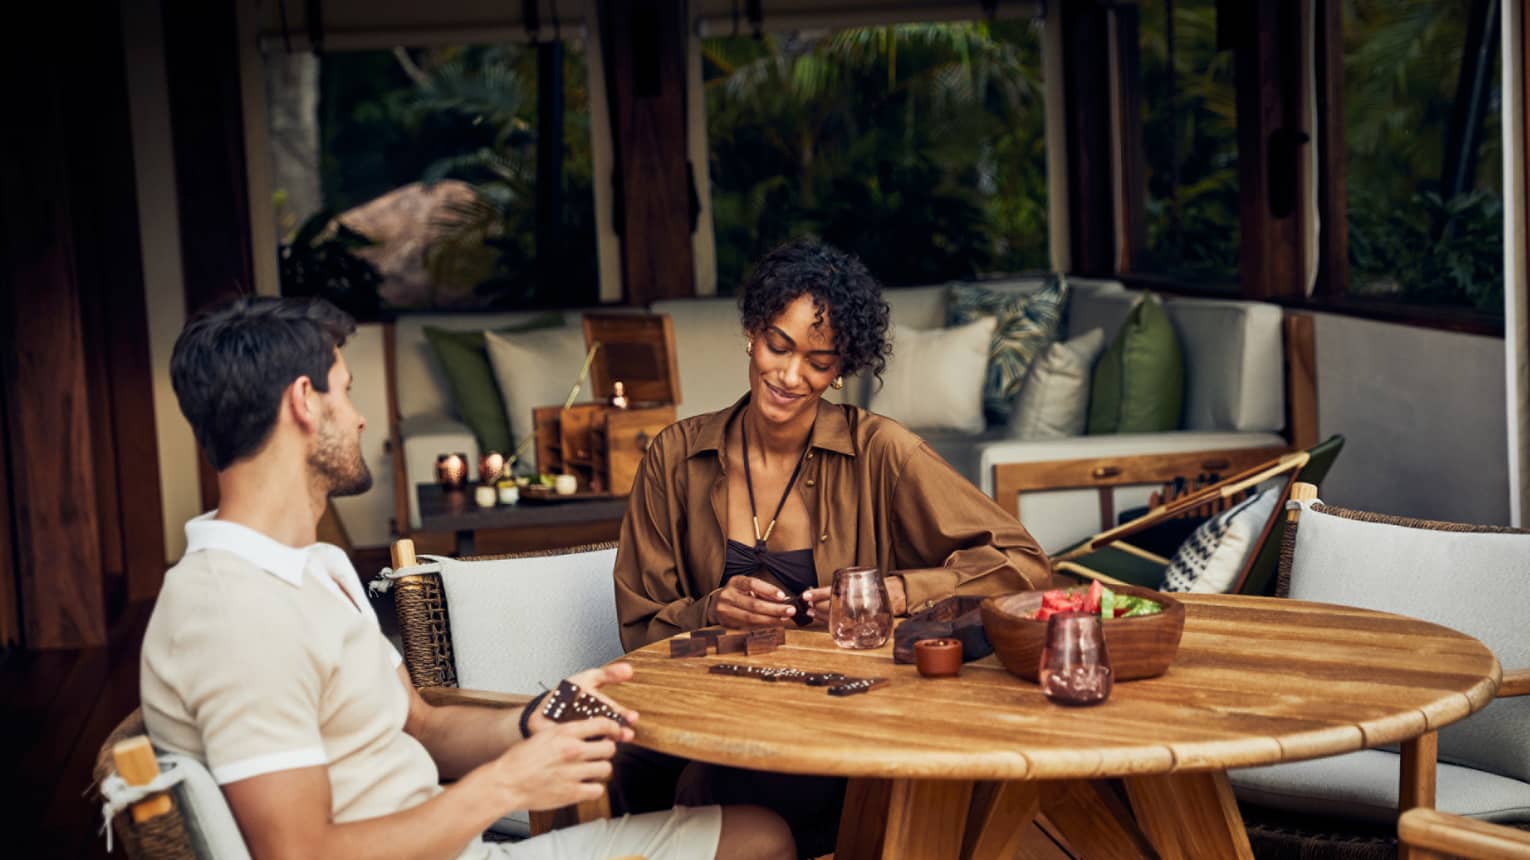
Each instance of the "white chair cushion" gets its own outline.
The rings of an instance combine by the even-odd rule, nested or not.
[[[1530,667],[1530,638],[1522,599],[1524,583],[1530,582],[1530,535],[1448,532],[1358,521],[1318,512],[1307,507],[1300,517],[1292,565],[1291,598],[1374,609],[1416,617],[1464,632],[1485,642],[1505,668]],[[1440,733],[1438,757],[1530,783],[1530,697],[1499,700],[1466,720],[1446,727]]]
[[[1229,771],[1229,776],[1239,800],[1272,808],[1317,815],[1350,817],[1391,823],[1398,813],[1400,755],[1382,750],[1364,750],[1353,753],[1321,759]],[[1530,822],[1530,784],[1467,767],[1440,764],[1437,773],[1437,808],[1445,812],[1503,823]]]
[[[576,672],[614,660],[624,653],[619,640],[613,581],[615,547],[593,551],[517,559],[476,561],[442,560],[441,578],[445,591],[458,683],[463,688],[532,695]]]
[[[884,376],[885,386],[871,393],[869,410],[894,419],[910,427],[949,429],[980,433],[984,430],[983,389],[989,358],[989,347],[996,320],[990,315],[956,328],[919,331],[895,324],[893,336],[893,353]]]
[[[198,851],[198,856],[223,860],[247,860],[250,854],[223,792],[203,763],[186,755],[156,751],[162,773],[173,768],[182,773],[182,779],[173,791],[176,802]]]

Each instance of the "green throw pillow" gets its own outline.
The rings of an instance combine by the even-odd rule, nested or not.
[[[508,456],[513,450],[514,442],[499,387],[488,359],[482,330],[456,330],[425,325],[423,331],[447,379],[453,403],[458,414],[475,435],[481,452],[497,451]],[[562,326],[564,321],[561,313],[553,312],[532,319],[524,323],[494,330],[500,333],[513,333]]]
[[[1002,292],[975,285],[959,284],[950,286],[948,294],[947,328],[966,325],[983,316],[995,316],[996,322],[991,341],[983,393],[984,416],[991,427],[1006,424],[1024,380],[1032,364],[1058,336],[1068,296],[1067,280],[1059,275],[1052,275],[1040,290],[1029,293]]]
[[[1087,430],[1089,435],[1177,430],[1180,424],[1184,393],[1183,359],[1177,336],[1159,300],[1145,293],[1129,313],[1120,331],[1096,364],[1092,381]]]

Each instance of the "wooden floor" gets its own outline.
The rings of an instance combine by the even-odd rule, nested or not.
[[[99,833],[101,818],[90,775],[101,740],[138,704],[139,647],[151,606],[145,604],[126,607],[110,634],[108,647],[40,652],[16,651],[0,656],[0,772],[6,781],[5,845],[0,854],[9,857],[67,858],[106,857],[104,838]]]

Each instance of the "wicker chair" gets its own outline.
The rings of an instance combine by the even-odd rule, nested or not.
[[[130,858],[152,858],[158,860],[248,860],[249,855],[223,797],[203,768],[198,779],[191,775],[176,787],[120,810],[110,821],[115,837]],[[130,769],[121,766],[124,746],[142,743],[129,784],[141,785],[158,772],[158,762],[149,746],[141,712],[136,708],[107,736],[98,753],[93,771],[95,786],[103,790],[111,777]],[[172,758],[177,766],[192,771],[201,766],[178,755]],[[152,773],[143,773],[146,766]]]
[[[411,679],[426,700],[434,704],[474,704],[503,707],[523,705],[539,686],[551,685],[578,671],[614,660],[624,653],[619,641],[612,576],[615,542],[553,550],[459,559],[431,558],[416,564],[412,542],[405,539],[393,545],[394,569],[385,575],[392,580],[405,663]],[[606,800],[528,817],[531,834],[609,815]],[[501,831],[521,835],[520,828],[508,823]]]
[[[1467,719],[1403,745],[1401,751],[1370,749],[1331,758],[1231,772],[1256,858],[1391,858],[1399,855],[1398,812],[1423,808],[1530,829],[1530,735],[1523,730],[1530,718],[1530,700],[1504,701],[1530,693],[1530,664],[1530,637],[1525,637],[1520,597],[1530,566],[1530,531],[1408,519],[1342,509],[1315,501],[1315,489],[1300,485],[1292,489],[1300,515],[1282,545],[1279,579],[1291,598],[1397,612],[1459,629],[1484,641],[1507,667],[1495,702]],[[1402,856],[1429,856],[1402,845]],[[1434,821],[1427,816],[1415,816],[1405,821]]]

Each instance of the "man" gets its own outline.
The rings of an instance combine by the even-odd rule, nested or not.
[[[218,474],[221,508],[187,523],[187,554],[167,575],[143,642],[141,691],[145,724],[156,745],[201,759],[221,786],[254,857],[604,857],[636,853],[655,858],[782,857],[795,853],[787,830],[775,815],[755,807],[697,807],[591,823],[511,845],[485,845],[482,830],[511,810],[554,808],[601,796],[617,741],[631,741],[632,730],[603,719],[556,725],[539,713],[428,705],[413,688],[366,599],[356,572],[339,548],[316,542],[316,526],[331,496],[364,492],[372,483],[359,443],[366,422],[348,398],[352,375],[338,349],[356,327],[349,317],[323,301],[242,298],[188,324],[175,345],[170,372],[180,406]],[[591,691],[630,678],[630,665],[582,671],[570,680]],[[443,791],[440,777],[457,780]]]

